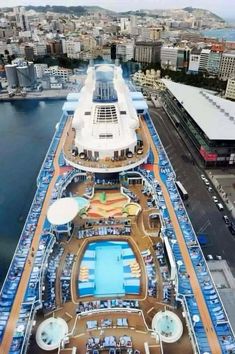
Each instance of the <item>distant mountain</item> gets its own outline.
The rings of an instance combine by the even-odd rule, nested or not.
[[[86,15],[90,13],[105,13],[110,14],[114,13],[113,11],[105,9],[101,7],[97,6],[64,6],[52,5],[40,6],[36,6],[28,5],[30,6],[25,6],[26,10],[33,10],[37,12],[48,12],[48,11],[57,13],[74,15],[79,16]]]
[[[128,15],[139,15],[144,16],[142,15],[155,16],[162,16],[167,17],[167,16],[171,17],[173,12],[179,10],[181,10],[177,8],[177,9],[151,9],[139,9],[141,10],[123,12],[122,14],[127,16]],[[205,17],[212,18],[217,21],[225,23],[225,20],[220,17],[212,12],[208,10],[190,7],[186,7],[182,9],[180,9],[191,14],[195,16],[196,17]]]
[[[207,16],[214,18],[217,21],[221,22],[225,22],[226,21],[219,16],[212,12],[208,10],[198,8],[188,7],[184,7],[183,10],[196,16],[198,15]]]

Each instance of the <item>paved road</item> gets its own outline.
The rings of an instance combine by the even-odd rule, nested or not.
[[[212,199],[212,195],[219,195],[215,192],[209,193],[200,176],[205,171],[201,171],[197,164],[193,164],[193,157],[178,134],[176,129],[163,109],[159,108],[154,108],[149,105],[149,111],[155,126],[177,175],[177,179],[180,180],[188,192],[189,198],[185,203],[187,210],[196,233],[207,233],[208,243],[203,249],[204,254],[221,255],[228,263],[234,276],[235,276],[235,259],[234,255],[235,243],[235,238],[229,231],[222,218],[222,214],[228,214],[219,211]]]

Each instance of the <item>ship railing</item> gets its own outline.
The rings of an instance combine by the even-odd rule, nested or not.
[[[75,163],[78,169],[80,165],[81,166],[82,166],[90,168],[94,168],[105,169],[109,168],[110,169],[115,168],[119,168],[127,166],[129,166],[136,163],[140,162],[140,164],[143,163],[149,154],[150,149],[147,149],[146,152],[141,155],[133,155],[133,157],[129,158],[127,157],[123,160],[116,161],[112,161],[112,159],[108,159],[106,160],[104,159],[96,161],[87,160],[81,159],[78,157],[73,156],[72,153],[66,154],[66,153],[63,149],[64,157],[65,155],[65,160],[72,164],[73,166]]]
[[[50,144],[43,162],[38,175],[37,180],[37,185],[39,185],[42,173],[44,172],[46,161],[47,160],[49,155],[57,148],[61,134],[66,122],[71,116],[64,113],[63,113],[59,122],[58,128],[55,131],[52,139]]]
[[[28,319],[26,328],[23,342],[21,346],[21,349],[20,354],[24,354],[27,353],[27,349],[29,344],[30,337],[32,330],[34,319],[37,311],[42,307],[41,303],[37,300],[35,300],[35,301],[31,303],[31,307],[30,314]],[[29,305],[29,303],[24,303],[21,305]]]
[[[6,281],[8,280],[9,274],[12,268],[12,266],[14,262],[16,255],[17,257],[17,252],[19,251],[21,242],[22,242],[22,237],[23,237],[26,230],[27,224],[28,224],[31,213],[33,212],[32,209],[33,208],[35,203],[36,203],[36,198],[38,197],[37,193],[38,192],[39,188],[35,194],[34,198],[31,205],[23,228],[18,242],[13,256],[9,267],[8,270],[7,274],[4,280],[1,290],[1,294],[4,288]],[[41,202],[45,201],[44,200],[44,198],[43,198]],[[31,238],[33,239],[33,234]],[[31,247],[29,247],[28,252],[30,248]],[[33,233],[34,235],[34,230]]]
[[[195,247],[199,248],[200,254],[201,258],[202,257],[205,268],[206,267],[208,275],[215,291],[217,295],[223,310],[226,317],[226,318],[225,322],[229,325],[231,333],[234,339],[234,332],[229,321],[226,310],[225,309],[222,301],[213,279],[202,251],[199,243],[196,236],[195,231],[193,227],[190,219],[188,215],[187,211],[184,206],[184,212],[188,219],[187,221],[189,224],[194,237],[195,243]],[[148,119],[150,123],[152,129],[154,130],[158,140],[159,140],[161,147],[164,151],[165,155],[165,157],[171,167],[172,172],[174,173],[174,170],[170,162],[161,142],[159,137],[153,124],[150,116],[147,114]],[[175,178],[173,178],[172,181],[174,183],[175,191],[177,194],[180,200],[181,200],[181,198],[175,184]],[[209,314],[210,312],[209,307],[206,299],[205,298],[204,294],[203,294],[208,310]],[[212,320],[212,322],[216,333],[216,328],[213,322]],[[198,279],[200,287],[202,288],[199,279]],[[184,232],[181,227],[182,233],[184,236]],[[189,247],[186,242],[186,244],[189,251]],[[193,266],[194,268],[194,265],[192,261]],[[178,220],[178,215],[177,218]]]
[[[145,113],[145,119],[147,122],[148,125],[148,120],[150,124],[152,129],[153,129],[158,139],[160,144],[158,145],[161,145],[161,149],[162,149],[166,157],[167,162],[168,162],[173,173],[176,179],[176,175],[173,167],[169,159],[165,149],[160,138],[152,121],[150,114],[148,113],[149,112]],[[147,121],[146,119],[147,116]]]
[[[24,324],[26,325],[26,328],[24,336],[24,340],[21,347],[21,352],[19,353],[25,353],[28,345],[28,340],[30,336],[32,328],[33,320],[35,316],[37,310],[42,307],[42,286],[45,269],[45,266],[40,269],[42,269],[38,280],[38,287],[39,291],[37,296],[35,296],[34,300],[25,302],[22,303],[21,307],[25,306],[23,305],[31,306],[30,312],[27,321],[27,326],[25,320]],[[45,265],[51,249],[53,246],[55,242],[55,237],[53,233],[48,232],[45,234],[49,234],[54,237],[52,237],[49,242],[46,250],[43,257],[42,264]]]
[[[180,296],[177,295],[176,298],[182,305],[185,316],[187,328],[188,328],[189,334],[193,348],[193,353],[198,354],[200,353],[199,345],[198,342],[194,328],[191,317],[189,309],[187,304],[186,299],[184,295]]]

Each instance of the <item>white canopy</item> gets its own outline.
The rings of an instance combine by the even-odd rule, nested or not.
[[[49,221],[52,225],[61,225],[66,224],[71,221],[75,218],[79,211],[79,206],[77,202],[74,198],[63,198],[56,200],[49,208],[47,213],[47,217]]]

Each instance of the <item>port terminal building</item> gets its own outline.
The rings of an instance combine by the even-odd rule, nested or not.
[[[170,80],[162,79],[164,86],[162,93],[162,100],[163,106],[175,126],[180,127],[184,131],[206,166],[208,167],[222,166],[235,167],[235,103],[215,95],[214,92],[208,91],[201,88],[194,87],[187,85],[176,83]]]

